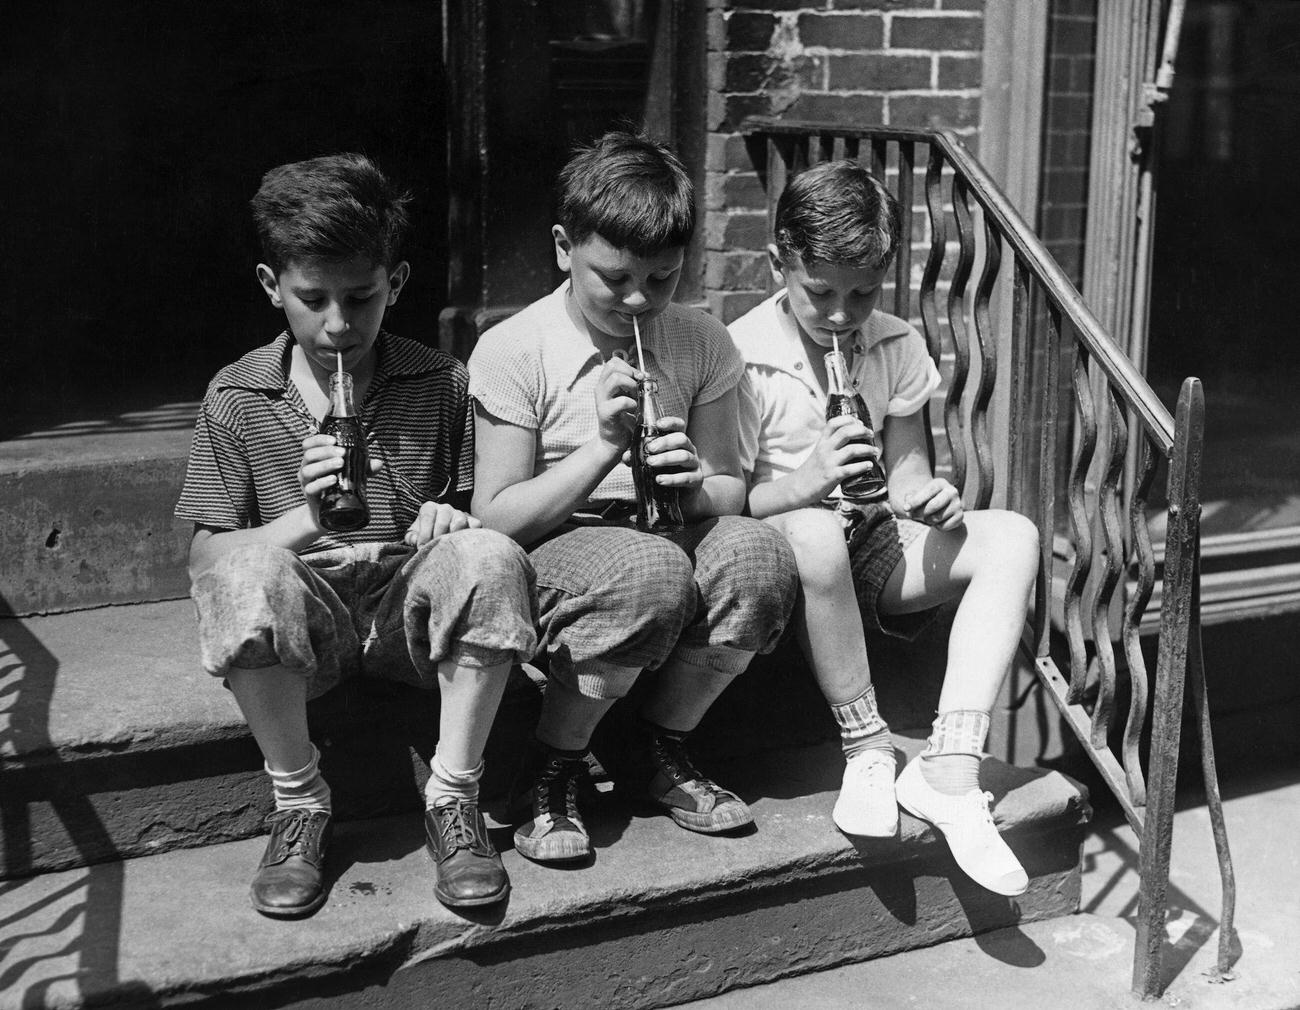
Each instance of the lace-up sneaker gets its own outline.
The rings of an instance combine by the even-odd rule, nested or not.
[[[998,894],[1014,896],[1024,893],[1028,886],[1027,874],[999,834],[988,807],[993,798],[990,793],[974,790],[956,796],[940,793],[926,782],[921,771],[921,757],[909,761],[896,782],[896,792],[899,805],[913,815],[930,823],[943,834],[959,867],[980,885]]]
[[[538,862],[567,862],[586,858],[591,852],[590,839],[579,812],[577,794],[588,773],[588,764],[584,758],[569,758],[551,753],[546,755],[527,792],[518,794],[512,805],[516,820],[527,818],[514,833],[514,844],[519,854]]]
[[[322,874],[331,831],[331,815],[323,811],[295,809],[274,812],[265,819],[272,833],[250,888],[251,903],[258,912],[274,918],[292,918],[310,915],[321,907],[327,897]]]
[[[832,818],[837,827],[847,835],[873,837],[892,837],[897,833],[899,821],[894,783],[896,766],[893,753],[880,750],[867,750],[851,758],[846,765],[841,788],[832,812]]]
[[[724,832],[752,824],[753,818],[748,806],[737,796],[704,776],[694,767],[682,739],[657,733],[650,737],[650,755],[653,771],[648,787],[650,799],[664,809],[677,824],[692,831],[711,834]]]
[[[451,907],[477,906],[496,902],[508,896],[510,883],[502,862],[490,840],[482,814],[476,802],[449,798],[425,812],[426,843],[436,867],[435,895],[444,904]]]

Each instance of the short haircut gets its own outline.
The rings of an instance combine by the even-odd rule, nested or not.
[[[688,244],[695,228],[694,188],[683,164],[670,149],[642,134],[614,131],[577,150],[559,175],[558,221],[571,241],[578,245],[596,234],[615,247],[643,257]]]
[[[901,217],[898,202],[880,181],[854,160],[838,160],[819,164],[802,172],[791,181],[779,198],[776,211],[774,240],[781,260],[786,263],[796,255],[805,262],[833,263],[882,269],[892,261],[900,241]]]
[[[397,191],[376,165],[363,154],[345,153],[281,165],[266,172],[251,205],[265,261],[278,276],[291,262],[338,262],[362,255],[387,270],[399,263],[402,244],[409,226],[407,210],[409,194]]]

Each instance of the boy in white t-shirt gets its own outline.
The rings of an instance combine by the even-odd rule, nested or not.
[[[576,151],[560,175],[558,219],[552,231],[558,267],[569,276],[561,286],[483,335],[468,362],[476,417],[475,514],[487,528],[505,533],[524,546],[537,574],[540,647],[547,657],[548,679],[538,726],[517,789],[515,849],[528,858],[546,864],[591,859],[594,850],[578,802],[587,782],[589,744],[600,719],[646,670],[654,678],[639,701],[630,768],[621,777],[687,830],[717,835],[753,823],[747,803],[696,768],[686,740],[727,685],[758,655],[776,647],[798,592],[794,555],[771,526],[740,515],[746,489],[737,455],[736,388],[745,366],[722,324],[701,311],[672,302],[695,221],[693,187],[683,165],[670,150],[644,136],[615,131]],[[657,485],[678,488],[685,528],[662,536],[637,529],[633,473],[625,461],[633,439],[638,379],[656,380],[663,414],[647,450]]]
[[[935,825],[945,836],[959,865],[976,881],[999,894],[1016,895],[1027,888],[1026,874],[995,828],[977,775],[992,708],[1017,647],[1037,572],[1038,535],[1033,523],[1016,513],[995,510],[965,511],[958,489],[932,473],[921,410],[941,381],[920,334],[905,321],[877,310],[883,283],[901,237],[898,204],[884,186],[855,161],[835,161],[816,166],[795,177],[778,201],[770,264],[783,289],[732,324],[730,333],[747,361],[740,391],[742,465],[750,477],[749,510],[783,532],[796,552],[803,601],[793,621],[798,639],[840,727],[847,766],[832,818],[848,834],[887,836],[897,831],[898,805]],[[894,751],[888,728],[877,711],[864,640],[863,623],[898,637],[914,637],[936,605],[959,598],[949,639],[948,660],[936,718],[926,750],[895,779]],[[847,378],[868,407],[876,433],[852,416],[825,421],[827,378],[824,356],[837,343],[847,360]],[[888,479],[888,499],[854,506],[832,498],[841,484],[882,464]]]

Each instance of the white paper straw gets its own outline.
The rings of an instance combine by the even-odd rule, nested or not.
[[[645,369],[645,365],[642,347],[639,327],[638,316],[632,316],[634,331],[634,335],[638,359],[638,366],[643,372]]]

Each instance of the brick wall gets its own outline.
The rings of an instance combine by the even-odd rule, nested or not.
[[[705,232],[707,245],[705,291],[710,310],[728,323],[767,296],[765,196],[736,127],[748,114],[822,120],[838,123],[944,127],[960,132],[974,148],[979,119],[984,0],[748,0],[710,0],[708,51],[709,91]]]
[[[1092,106],[1092,87],[1095,61],[1093,51],[1097,17],[1097,0],[1053,0],[1049,13],[1047,51],[1046,106],[1044,116],[1044,151],[1041,171],[1040,208],[1037,229],[1049,251],[1078,288],[1082,285],[1083,255]]]

